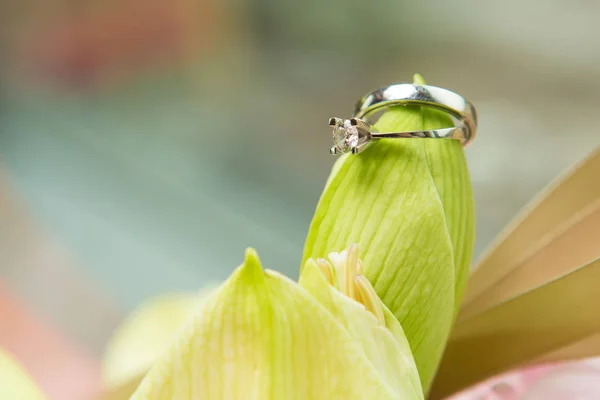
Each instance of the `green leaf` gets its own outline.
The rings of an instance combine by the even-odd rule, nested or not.
[[[388,382],[363,349],[363,342],[357,341],[332,313],[298,284],[273,271],[263,271],[256,253],[251,249],[246,252],[246,260],[222,286],[207,299],[199,313],[178,336],[173,346],[154,366],[142,382],[132,399],[170,400],[175,399],[319,399],[421,399],[417,394],[405,396],[394,389],[403,386],[396,382]],[[366,320],[367,311],[357,308],[355,318]],[[395,348],[401,350],[402,346],[396,342]],[[390,346],[395,341],[385,340]]]
[[[364,273],[371,282],[382,301],[399,320],[410,343],[425,391],[427,391],[438,364],[463,292],[468,274],[474,239],[474,209],[469,176],[461,144],[454,140],[388,139],[373,143],[359,155],[344,155],[336,163],[318,205],[310,227],[304,250],[304,259],[324,257],[330,252],[346,248],[352,243],[359,243],[363,256]],[[407,131],[451,126],[451,120],[443,113],[425,108],[400,106],[391,108],[383,114],[375,127],[380,131]]]

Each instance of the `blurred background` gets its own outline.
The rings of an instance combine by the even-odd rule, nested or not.
[[[599,145],[598,110],[600,103],[600,2],[589,0],[540,2],[532,0],[478,1],[365,1],[185,0],[26,0],[3,2],[0,18],[0,295],[12,299],[96,357],[118,322],[145,298],[168,291],[193,290],[224,279],[242,259],[245,246],[257,248],[266,266],[296,278],[305,235],[314,209],[334,159],[327,153],[331,140],[327,120],[331,115],[348,116],[356,100],[365,92],[387,84],[411,80],[417,71],[430,83],[462,93],[479,108],[479,137],[467,151],[477,206],[477,256],[528,201],[564,169]]]

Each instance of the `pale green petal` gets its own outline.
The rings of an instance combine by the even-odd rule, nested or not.
[[[308,260],[302,272],[299,282],[316,300],[330,312],[333,316],[350,334],[360,347],[378,373],[392,388],[399,398],[406,399],[424,399],[417,369],[408,342],[400,325],[396,318],[385,307],[386,325],[390,325],[391,329],[385,326],[380,325],[374,315],[366,310],[363,305],[347,297],[327,283],[314,261]]]
[[[473,206],[470,183],[463,150],[458,142],[450,140],[392,139],[375,142],[359,155],[347,155],[337,162],[317,207],[305,245],[304,259],[324,257],[330,252],[346,248],[352,243],[358,243],[361,247],[364,272],[385,304],[399,320],[411,345],[423,386],[427,391],[438,364],[463,291],[472,252],[474,227]],[[381,131],[402,131],[447,126],[451,123],[436,111],[407,107],[394,107],[384,114],[376,126]]]
[[[145,302],[127,318],[115,332],[107,344],[103,358],[102,367],[103,382],[106,388],[116,388],[138,377],[143,377],[150,368],[169,347],[171,343],[184,324],[191,319],[193,315],[197,313],[203,300],[207,298],[210,290],[206,289],[199,293],[185,293],[165,295]]]
[[[459,143],[453,140],[448,144],[433,140],[425,142],[425,150],[427,154],[429,168],[444,208],[447,228],[453,245],[454,255],[455,283],[455,317],[458,312],[470,273],[475,239],[475,209],[471,181],[464,151]],[[448,115],[440,111],[427,108],[421,108],[424,129],[433,129],[452,124]],[[419,75],[415,80],[422,79]]]
[[[379,374],[358,344],[337,320],[302,287],[277,273],[270,271],[263,272],[256,254],[253,250],[248,250],[244,264],[238,268],[226,283],[207,300],[200,315],[180,334],[173,347],[151,370],[132,398],[157,400],[228,399],[285,400],[334,399],[401,399]]]
[[[424,146],[427,157],[429,170],[433,178],[444,209],[447,228],[453,245],[454,255],[455,282],[455,315],[457,315],[465,288],[470,272],[475,236],[475,212],[471,181],[464,152],[459,141],[448,141],[430,140],[425,142]],[[444,112],[425,107],[421,107],[420,111],[423,118],[423,129],[433,129],[453,125],[448,115]],[[384,116],[377,124],[378,128],[382,131],[400,126],[403,113],[401,107]],[[415,74],[414,83],[419,84],[425,84],[424,79],[419,74]]]
[[[0,399],[31,400],[47,400],[47,397],[41,392],[28,375],[15,359],[0,348]]]

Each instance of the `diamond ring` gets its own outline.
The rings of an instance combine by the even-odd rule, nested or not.
[[[477,118],[474,106],[460,95],[445,89],[427,85],[397,84],[373,91],[366,95],[357,103],[354,114],[354,118],[348,119],[333,118],[329,119],[329,125],[333,127],[333,147],[329,150],[333,154],[338,154],[350,152],[356,154],[362,150],[372,141],[376,139],[393,138],[418,138],[451,139],[460,140],[463,146],[467,146],[475,137],[477,124]],[[383,108],[397,105],[412,106],[425,106],[446,112],[457,120],[456,126],[448,128],[405,132],[377,132],[369,122],[368,116]]]

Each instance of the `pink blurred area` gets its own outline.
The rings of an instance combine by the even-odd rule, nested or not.
[[[19,196],[15,194],[4,175],[0,173],[0,224],[3,233],[0,238],[0,348],[13,355],[50,399],[65,400],[85,400],[97,398],[101,386],[100,361],[102,344],[123,315],[110,296],[110,291],[93,281],[90,275],[78,268],[77,263],[69,252],[63,249],[32,221]],[[73,316],[86,316],[81,320]]]
[[[72,338],[68,337],[47,321],[32,312],[17,302],[0,282],[0,340],[0,346],[11,354],[20,362],[46,395],[51,399],[62,400],[82,400],[93,399],[98,395],[101,385],[99,361],[86,351],[83,346],[76,344]]]
[[[535,366],[511,372],[492,378],[450,398],[447,400],[595,400],[600,399],[600,357],[586,360],[548,365]]]

